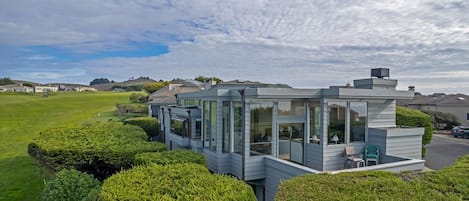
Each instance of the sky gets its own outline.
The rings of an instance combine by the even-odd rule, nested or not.
[[[131,77],[148,76],[154,79],[193,78],[199,75],[219,77],[224,80],[248,80],[275,83],[282,83],[301,88],[319,88],[350,83],[355,79],[370,77],[370,69],[380,67],[390,68],[391,78],[399,80],[398,88],[404,90],[411,85],[416,87],[416,91],[426,94],[436,92],[469,94],[469,0],[379,0],[313,0],[174,0],[157,1],[145,0],[82,0],[78,1],[56,0],[0,0],[0,77],[44,83],[54,82],[81,83],[86,84],[95,78],[103,77],[118,81],[127,80]]]

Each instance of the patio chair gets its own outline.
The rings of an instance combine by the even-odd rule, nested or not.
[[[366,166],[368,166],[370,161],[372,161],[376,164],[375,165],[379,164],[379,147],[374,145],[367,145],[365,148],[365,153],[364,157]]]
[[[354,165],[354,163],[357,168],[361,166],[365,167],[365,162],[362,158],[361,155],[363,154],[357,154],[355,151],[354,147],[350,146],[347,147],[345,147],[345,152],[346,160],[344,166],[344,168],[353,168]]]

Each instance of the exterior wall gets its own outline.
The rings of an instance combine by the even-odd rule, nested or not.
[[[422,136],[424,132],[424,128],[381,128],[377,129],[369,128],[369,134],[370,138],[369,144],[374,144],[380,146],[380,152],[381,156],[386,155],[391,155],[401,157],[416,159],[421,159],[422,141]]]
[[[358,153],[363,153],[364,151],[365,144],[363,143],[358,143],[356,144],[352,144],[326,145],[323,155],[324,159],[323,169],[324,171],[339,170],[344,168],[345,160],[346,162],[345,151],[345,147],[349,146],[353,146],[355,151]]]
[[[274,200],[277,189],[280,181],[289,179],[296,176],[307,174],[315,174],[321,172],[294,163],[272,157],[266,156],[264,160],[265,164],[265,200],[270,201]]]
[[[308,167],[318,170],[323,170],[323,147],[318,144],[311,144],[307,143],[305,147],[305,165]]]
[[[245,176],[244,180],[248,181],[249,180],[254,180],[261,179],[265,178],[264,165],[264,157],[266,156],[256,156],[252,157],[246,158],[245,165]]]
[[[382,164],[377,165],[358,168],[347,169],[336,171],[329,172],[329,173],[334,174],[345,172],[349,172],[368,171],[387,171],[397,173],[397,172],[408,171],[419,171],[423,169],[425,161],[424,160],[416,159],[408,159],[401,161],[392,163]]]
[[[242,159],[240,154],[232,153],[230,153],[230,173],[237,177],[241,179],[242,175]]]
[[[203,153],[207,161],[208,167],[211,171],[216,172],[218,172],[218,161],[217,154],[214,152],[207,149],[203,149]]]
[[[396,127],[396,120],[395,122],[396,116],[395,112],[396,110],[396,101],[394,100],[384,100],[386,101],[381,100],[375,101],[372,100],[368,101],[368,127],[371,128]]]
[[[50,92],[56,92],[58,91],[58,87],[44,86],[36,86],[34,87],[34,91],[35,93]]]

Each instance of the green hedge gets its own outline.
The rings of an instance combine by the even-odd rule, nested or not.
[[[116,104],[116,113],[117,115],[132,114],[148,114],[148,106],[144,104],[140,103],[127,103],[125,104]]]
[[[41,195],[41,201],[87,201],[96,200],[99,194],[100,186],[100,182],[91,175],[72,169],[73,170],[63,170],[57,173],[54,179],[45,183],[45,186]]]
[[[354,172],[335,174],[328,174],[306,175],[296,177],[281,183],[276,195],[276,200],[280,201],[301,200],[381,200],[385,201],[390,200],[469,200],[469,155],[458,160],[455,165],[438,171],[422,173],[418,172],[409,172],[397,174],[393,174],[389,172]]]
[[[190,163],[184,164],[176,164],[164,166],[153,164],[146,166],[137,166],[132,169],[120,172],[110,177],[104,181],[100,194],[100,201],[129,200],[144,200],[149,201],[172,200],[190,201],[195,200],[201,201],[238,200],[248,201],[251,200],[255,201],[256,198],[251,187],[244,182],[230,176],[222,175],[212,174],[203,166]]]
[[[154,152],[142,153],[135,155],[135,160],[134,164],[147,164],[154,163],[160,165],[165,165],[181,163],[193,163],[207,166],[204,155],[190,150],[173,150],[175,151],[159,152]]]
[[[158,124],[156,119],[151,117],[134,117],[136,118],[131,118],[124,120],[124,124],[128,124],[137,126],[142,128],[147,134],[149,138],[153,138],[157,136],[159,131]]]
[[[48,169],[54,171],[58,171],[65,168],[73,168],[82,171],[92,173],[97,179],[103,179],[120,170],[130,168],[133,163],[135,154],[146,152],[154,152],[166,150],[165,145],[160,143],[152,142],[148,142],[146,134],[141,128],[130,125],[123,125],[120,123],[103,123],[84,126],[66,126],[48,129],[42,132],[28,147],[28,153],[42,165]]]
[[[424,134],[422,137],[422,150],[423,148],[422,154],[424,157],[425,153],[425,149],[426,150],[424,146],[430,143],[432,138],[432,121],[431,116],[428,115],[418,110],[402,107],[397,107],[396,112],[396,124],[401,126],[420,127],[424,127],[425,129]]]

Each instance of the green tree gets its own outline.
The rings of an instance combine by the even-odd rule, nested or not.
[[[111,82],[106,78],[97,78],[95,79],[94,80],[90,82],[90,86],[93,85],[102,84],[106,84]]]
[[[167,81],[163,81],[159,82],[154,82],[146,83],[143,87],[144,90],[151,94],[152,93],[168,85],[170,83]]]
[[[15,84],[14,80],[13,82],[9,77],[5,77],[1,79],[0,80],[0,85],[2,85]]]
[[[193,79],[200,82],[204,82],[204,83],[209,81],[212,80],[218,82],[216,83],[221,83],[224,81],[217,77],[205,77],[200,75],[195,78]]]

